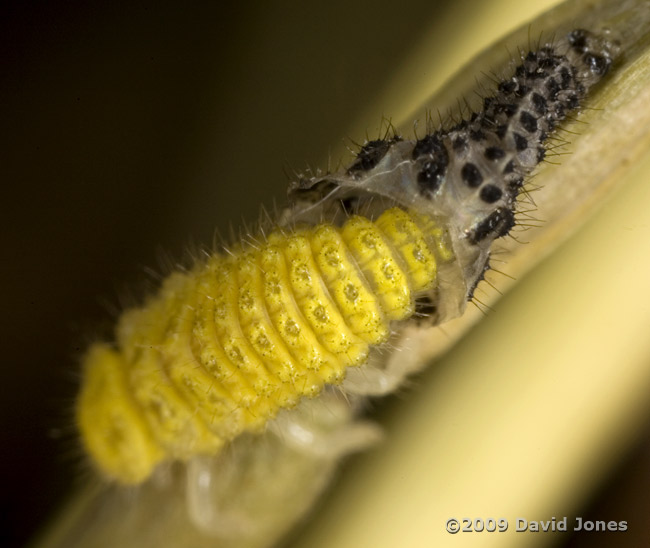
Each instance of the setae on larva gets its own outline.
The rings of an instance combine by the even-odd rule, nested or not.
[[[493,240],[507,235],[514,226],[518,196],[527,176],[544,157],[546,144],[557,123],[579,107],[587,92],[604,77],[618,52],[609,38],[578,28],[559,40],[523,54],[519,66],[484,101],[483,109],[467,119],[410,141],[393,134],[364,144],[351,166],[342,172],[301,179],[290,188],[290,205],[276,221],[223,253],[214,254],[189,271],[172,274],[142,308],[126,311],[120,320],[114,345],[96,343],[83,360],[84,379],[77,405],[77,420],[84,446],[100,473],[123,484],[139,484],[174,460],[189,461],[187,498],[193,519],[205,529],[225,538],[255,528],[249,500],[241,504],[248,512],[239,512],[236,499],[226,509],[213,504],[213,489],[228,490],[228,478],[220,483],[219,472],[257,452],[261,433],[270,432],[289,449],[333,462],[338,456],[367,445],[377,437],[374,426],[353,420],[363,397],[390,393],[410,371],[387,365],[384,354],[401,329],[410,322],[425,320],[435,326],[460,315],[488,267]],[[255,464],[246,464],[253,475],[266,473]]]

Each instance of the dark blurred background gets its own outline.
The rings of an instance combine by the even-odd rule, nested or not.
[[[0,545],[21,546],[57,511],[78,480],[83,463],[71,419],[78,379],[78,359],[90,340],[109,336],[115,313],[143,292],[143,279],[156,280],[145,271],[164,272],[166,263],[185,260],[188,246],[211,243],[216,229],[227,235],[229,225],[258,218],[260,204],[281,203],[288,180],[284,172],[322,163],[329,153],[338,159],[357,109],[386,82],[428,28],[420,23],[446,12],[445,2],[409,0],[396,7],[386,2],[345,2],[338,0],[317,6],[299,1],[285,2],[283,8],[247,4],[139,2],[121,5],[107,2],[23,2],[4,7],[0,23],[0,63],[2,222],[2,387],[0,391],[0,482]],[[619,504],[628,509],[616,511],[631,521],[648,515],[650,449],[647,442],[621,466],[620,474],[591,506],[595,519],[611,514],[607,505]],[[625,546],[630,536],[616,536],[617,546]],[[628,486],[644,500],[632,499]],[[569,546],[588,546],[579,538]]]

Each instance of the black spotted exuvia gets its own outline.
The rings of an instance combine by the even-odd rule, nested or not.
[[[347,170],[301,179],[290,186],[290,206],[250,240],[234,244],[226,253],[212,253],[188,271],[173,273],[141,307],[125,311],[118,324],[114,344],[95,343],[85,356],[83,385],[77,402],[77,421],[84,446],[96,467],[107,477],[126,484],[140,484],[175,460],[188,461],[187,495],[193,518],[203,527],[223,535],[222,508],[211,505],[209,485],[217,485],[215,466],[244,453],[229,450],[235,445],[254,446],[261,434],[271,432],[292,450],[331,459],[367,445],[376,438],[375,426],[353,420],[363,398],[390,393],[409,372],[386,364],[385,357],[399,331],[410,322],[426,320],[434,326],[461,315],[488,268],[492,242],[508,235],[517,223],[517,200],[527,177],[545,157],[548,141],[558,124],[579,107],[587,94],[607,73],[617,54],[615,45],[605,37],[580,29],[524,54],[511,75],[499,82],[478,113],[410,141],[394,134],[365,143]],[[314,422],[315,408],[327,399],[328,419]],[[249,465],[260,481],[273,471]]]

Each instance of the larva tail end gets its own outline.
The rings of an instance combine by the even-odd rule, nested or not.
[[[120,355],[106,345],[98,344],[92,346],[85,358],[84,363],[85,374],[84,383],[77,402],[76,418],[84,447],[105,476],[125,484],[135,484],[140,483],[150,476],[154,468],[164,457],[163,451],[153,439],[141,415],[129,395],[123,364]]]

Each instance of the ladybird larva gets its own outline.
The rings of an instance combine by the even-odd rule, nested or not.
[[[354,215],[339,228],[323,223],[309,229],[272,232],[261,246],[241,246],[229,255],[216,255],[190,272],[171,276],[144,308],[125,313],[118,326],[117,351],[99,343],[91,348],[85,362],[85,381],[78,403],[78,421],[86,447],[105,474],[127,484],[142,482],[163,459],[186,459],[196,454],[215,454],[223,445],[244,432],[259,431],[283,408],[293,408],[303,396],[316,397],[325,384],[341,384],[347,367],[360,365],[367,360],[370,345],[378,345],[389,339],[390,323],[413,315],[415,298],[436,286],[437,262],[449,262],[453,256],[436,225],[416,214],[392,207],[373,220]]]
[[[560,41],[526,53],[512,75],[499,83],[494,94],[485,98],[482,110],[448,128],[439,128],[416,140],[403,140],[398,134],[365,143],[347,171],[298,180],[291,188],[292,204],[271,233],[239,244],[226,254],[215,254],[186,273],[173,273],[143,307],[126,311],[118,324],[115,349],[99,342],[89,349],[84,365],[84,382],[77,404],[77,418],[84,445],[102,473],[123,483],[141,483],[162,462],[215,454],[241,434],[261,432],[280,410],[296,407],[305,397],[316,397],[326,386],[342,384],[348,368],[366,365],[374,349],[387,342],[392,332],[415,314],[418,301],[425,298],[431,323],[438,324],[460,315],[487,269],[492,241],[508,234],[515,224],[516,200],[526,175],[544,158],[546,141],[558,122],[579,106],[587,91],[607,73],[617,49],[608,39],[577,28]],[[363,387],[362,394],[387,392],[386,388]],[[400,374],[389,385],[396,386],[404,375]]]

